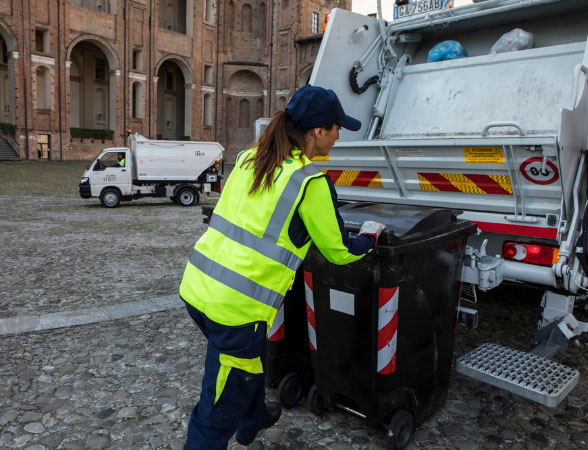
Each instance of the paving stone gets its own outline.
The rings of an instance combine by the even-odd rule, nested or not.
[[[516,439],[517,435],[516,433],[511,430],[507,429],[505,429],[500,432],[501,437],[506,440],[512,440]]]
[[[124,407],[126,408],[122,408],[117,414],[117,417],[120,418],[124,419],[128,418],[132,418],[136,417],[137,413],[137,407]]]
[[[41,414],[37,412],[30,411],[26,411],[22,416],[18,418],[18,422],[23,423],[34,422],[42,419],[42,414]]]
[[[105,448],[109,445],[109,441],[110,442],[108,438],[103,436],[91,436],[86,440],[85,444],[86,448],[93,449],[98,449]]]
[[[42,433],[45,429],[45,428],[42,423],[38,422],[31,422],[24,426],[25,431],[29,432],[30,433],[37,434]]]
[[[286,434],[286,438],[289,440],[294,440],[299,438],[303,433],[303,432],[301,429],[297,428],[291,428],[287,430]]]
[[[319,425],[319,429],[324,431],[326,430],[331,430],[329,429],[333,428],[333,424],[329,421],[325,421],[327,422],[324,422]]]

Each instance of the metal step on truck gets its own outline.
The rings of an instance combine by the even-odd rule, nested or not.
[[[222,177],[219,173],[224,148],[217,142],[168,141],[151,140],[137,134],[129,137],[129,148],[106,148],[95,160],[84,173],[78,186],[79,195],[83,198],[99,198],[103,207],[112,208],[119,206],[121,201],[128,201],[145,197],[167,197],[175,203],[186,207],[198,204],[200,193],[220,192]]]
[[[341,130],[341,136],[329,156],[313,162],[335,182],[339,200],[444,208],[463,211],[460,216],[477,224],[479,234],[468,239],[461,280],[465,289],[488,291],[505,281],[543,287],[542,315],[535,338],[536,347],[530,354],[488,344],[457,360],[456,368],[460,372],[552,407],[557,405],[578,382],[579,372],[548,360],[569,341],[588,330],[588,323],[578,321],[573,314],[574,306],[588,290],[587,261],[584,256],[588,237],[586,151],[588,147],[588,3],[584,0],[488,0],[453,8],[446,2],[402,2],[392,22],[346,11],[335,8],[331,13],[309,84],[335,90],[345,109],[363,122],[358,132]],[[531,48],[490,54],[490,49],[504,34],[517,28],[533,35]],[[428,62],[428,54],[434,46],[445,41],[457,41],[467,50],[467,58]],[[461,302],[459,312],[476,324],[476,311]]]

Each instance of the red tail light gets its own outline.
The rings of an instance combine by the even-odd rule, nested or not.
[[[559,249],[555,246],[543,244],[536,244],[506,241],[503,245],[503,257],[506,259],[518,261],[526,263],[544,266],[551,266],[557,262],[559,257]]]
[[[324,18],[323,29],[323,34],[325,33],[327,26],[328,21],[331,15],[331,10],[329,9],[325,14]]]

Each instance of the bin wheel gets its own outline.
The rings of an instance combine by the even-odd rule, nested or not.
[[[280,382],[277,389],[277,394],[278,400],[281,406],[287,409],[294,407],[299,402],[303,394],[302,389],[302,382],[300,378],[296,373],[293,372],[286,375]]]
[[[313,384],[308,393],[306,401],[306,406],[309,411],[316,415],[321,415],[321,410],[318,391],[315,384]]]
[[[386,442],[390,448],[396,448],[400,449],[406,446],[411,437],[413,429],[413,419],[411,414],[405,410],[398,410],[393,416],[388,426]]]

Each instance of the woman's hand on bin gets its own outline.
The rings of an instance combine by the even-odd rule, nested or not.
[[[365,221],[362,225],[359,234],[362,235],[371,235],[375,237],[375,243],[374,248],[376,248],[378,239],[381,233],[386,227],[385,225],[374,221]]]

